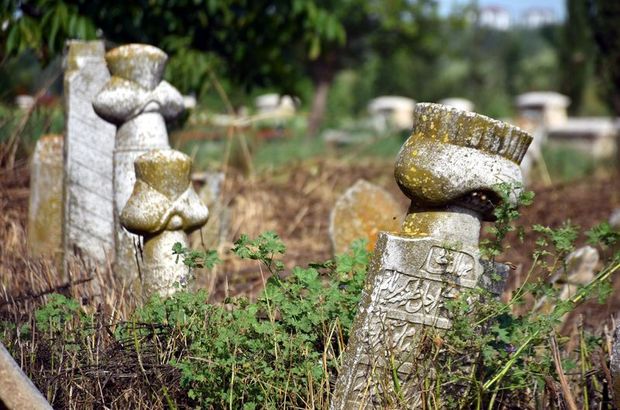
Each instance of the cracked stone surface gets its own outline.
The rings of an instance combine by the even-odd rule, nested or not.
[[[173,119],[183,111],[183,99],[180,93],[162,78],[168,56],[161,50],[153,46],[142,44],[130,44],[113,49],[106,54],[105,58],[112,76],[98,94],[93,104],[95,110],[99,116],[117,127],[113,156],[114,168],[114,191],[115,259],[114,268],[117,275],[130,283],[138,278],[138,270],[136,251],[142,245],[138,237],[131,234],[121,226],[119,216],[131,194],[135,182],[134,161],[141,155],[153,149],[170,149],[165,121]]]
[[[167,296],[176,290],[175,283],[183,283],[189,273],[187,266],[173,256],[172,249],[175,243],[180,243],[185,247],[189,247],[189,234],[195,230],[199,229],[206,223],[209,213],[207,208],[199,198],[194,190],[190,179],[191,159],[183,153],[173,150],[152,150],[135,159],[135,170],[136,180],[133,191],[120,216],[121,224],[130,232],[143,238],[144,248],[138,260],[140,261],[142,276],[142,289],[145,296],[154,292]]]
[[[491,272],[489,262],[482,260],[478,246],[481,222],[493,218],[493,210],[498,198],[495,185],[501,182],[521,183],[519,164],[532,138],[520,129],[484,116],[436,104],[421,103],[415,107],[413,132],[402,148],[396,161],[395,178],[402,191],[412,202],[400,232],[380,233],[369,267],[365,286],[331,405],[331,409],[372,408],[385,408],[384,397],[394,395],[392,378],[397,376],[401,389],[401,396],[409,408],[420,406],[419,381],[411,356],[425,328],[450,329],[451,319],[445,301],[458,297],[463,290],[483,286],[495,294],[501,293],[501,285],[489,283]],[[505,281],[506,267],[494,268]],[[517,192],[509,200],[516,201]]]

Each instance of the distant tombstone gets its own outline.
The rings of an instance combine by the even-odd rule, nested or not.
[[[519,118],[518,121],[521,126],[528,131],[532,131],[541,126],[546,127],[558,125],[566,122],[567,116],[567,108],[570,103],[570,98],[556,92],[546,91],[534,91],[519,95],[516,99],[516,104]]]
[[[193,248],[198,249],[202,248],[211,249],[216,249],[225,238],[229,228],[230,218],[229,212],[222,200],[221,187],[224,180],[224,173],[220,172],[209,172],[192,175],[192,180],[203,185],[197,191],[199,199],[208,207],[211,216],[206,224],[199,230],[192,233],[190,237],[190,243]]]
[[[142,289],[145,296],[155,293],[166,295],[174,293],[176,284],[182,284],[189,273],[189,268],[173,256],[172,248],[177,242],[187,248],[189,244],[188,234],[206,224],[209,213],[207,207],[200,201],[190,181],[191,159],[180,151],[168,150],[152,150],[135,159],[135,172],[136,182],[132,193],[120,215],[120,223],[130,232],[144,238],[144,249],[137,257],[142,269]]]
[[[31,162],[30,187],[29,212],[27,231],[28,241],[28,248],[33,256],[59,256],[62,248],[62,234],[63,150],[63,135],[46,135],[38,139]]]
[[[440,100],[439,103],[443,105],[449,106],[455,108],[465,111],[473,111],[474,107],[474,103],[469,100],[464,98],[452,97],[453,98],[448,98]]]
[[[462,111],[438,104],[416,104],[413,132],[401,149],[395,164],[395,178],[402,191],[412,202],[399,232],[381,232],[378,238],[368,272],[360,303],[331,403],[331,410],[386,408],[385,398],[399,397],[410,408],[421,408],[423,381],[432,378],[432,374],[423,375],[413,359],[419,353],[418,346],[427,331],[449,329],[453,324],[446,303],[468,289],[487,287],[483,278],[493,272],[484,272],[490,264],[481,259],[479,244],[481,222],[493,220],[494,203],[488,197],[499,197],[495,190],[499,182],[518,184],[521,180],[519,164],[531,140],[530,136],[520,129],[478,114]],[[507,200],[516,205],[518,190],[515,185],[516,190]],[[502,290],[494,289],[491,293],[498,294]]]
[[[590,246],[584,246],[570,253],[565,259],[566,269],[562,274],[557,277],[555,281],[563,285],[560,294],[560,300],[567,300],[577,292],[578,287],[590,283],[594,278],[596,269],[600,258],[598,250]]]
[[[134,160],[151,149],[170,149],[165,121],[175,118],[184,110],[182,95],[166,81],[162,81],[167,55],[161,50],[153,46],[141,44],[131,44],[112,49],[105,56],[112,77],[97,95],[93,103],[95,110],[99,116],[117,126],[115,143],[113,152],[114,164],[114,195],[115,257],[114,270],[118,276],[130,282],[138,277],[138,266],[136,260],[136,250],[140,246],[138,237],[130,234],[120,225],[119,216],[131,194],[135,181]]]
[[[77,254],[81,260],[87,260],[102,264],[113,257],[113,214],[112,210],[113,190],[112,180],[113,166],[112,157],[115,131],[113,126],[99,117],[93,110],[92,101],[110,77],[104,58],[104,46],[102,41],[85,42],[81,41],[69,41],[68,45],[64,82],[66,125],[64,148],[64,200],[63,249],[66,268],[68,262]]]
[[[399,203],[395,200],[391,194],[382,188],[365,180],[358,180],[353,186],[348,189],[340,196],[331,212],[330,219],[330,236],[335,254],[341,254],[346,252],[355,239],[366,239],[368,251],[373,249],[380,231],[394,232],[398,230],[405,212]]]
[[[401,96],[381,96],[370,101],[368,105],[368,111],[371,116],[375,120],[377,128],[384,130],[391,128],[399,130],[410,130],[412,127],[412,119],[415,103],[413,99]]]
[[[294,114],[296,110],[296,102],[294,98],[288,95],[270,94],[259,95],[255,100],[255,104],[258,114],[271,114],[285,116]]]

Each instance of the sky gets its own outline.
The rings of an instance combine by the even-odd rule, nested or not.
[[[563,18],[565,14],[565,0],[477,0],[479,6],[497,5],[502,7],[509,11],[513,17],[519,17],[522,13],[525,10],[532,7],[541,8],[549,8],[553,10],[559,18]],[[450,9],[452,4],[464,4],[468,3],[468,0],[439,0],[441,13],[447,13]]]

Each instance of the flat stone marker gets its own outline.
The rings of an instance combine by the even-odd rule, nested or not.
[[[174,87],[162,79],[167,58],[163,51],[153,46],[141,44],[131,44],[112,49],[105,56],[112,78],[99,93],[93,103],[94,108],[98,115],[117,126],[114,150],[114,187],[115,261],[114,268],[116,275],[130,282],[138,277],[138,268],[136,260],[136,250],[140,245],[138,237],[130,234],[122,228],[119,219],[120,214],[130,196],[135,183],[134,160],[151,149],[170,149],[165,121],[177,117],[184,109],[182,96]]]
[[[102,264],[113,257],[113,189],[112,180],[113,168],[112,155],[114,144],[115,128],[95,114],[92,105],[95,96],[110,78],[104,57],[105,52],[103,42],[99,41],[86,42],[80,41],[69,41],[68,46],[64,83],[66,126],[64,148],[65,161],[64,168],[64,208],[63,245],[65,264],[75,255],[79,255],[80,259]]]
[[[200,200],[194,190],[190,180],[191,160],[187,155],[175,150],[153,150],[136,158],[135,165],[136,182],[133,191],[120,216],[121,224],[131,233],[142,236],[144,240],[144,250],[139,258],[141,265],[143,294],[147,296],[155,292],[164,295],[172,294],[176,290],[175,283],[182,283],[189,274],[189,269],[181,261],[177,262],[172,250],[175,243],[180,243],[185,247],[189,246],[188,234],[206,224],[209,213],[207,208]]]
[[[519,164],[531,140],[529,135],[516,127],[473,113],[435,104],[416,104],[413,133],[400,150],[395,167],[395,177],[399,186],[412,202],[400,233],[380,233],[369,267],[368,276],[331,405],[331,409],[385,408],[385,397],[395,397],[393,377],[398,379],[402,404],[407,408],[421,407],[418,369],[414,366],[412,358],[419,339],[428,328],[449,329],[452,323],[444,302],[458,296],[461,291],[485,285],[482,281],[485,262],[481,261],[478,240],[482,220],[492,220],[492,213],[498,197],[493,188],[500,182],[519,183],[521,179]],[[510,200],[516,202],[516,192]]]
[[[28,242],[28,248],[33,256],[49,256],[56,257],[60,255],[62,247],[63,183],[63,135],[44,135],[37,142],[31,164],[30,190],[28,224],[27,228]]]
[[[330,216],[330,236],[335,254],[341,254],[347,251],[353,241],[360,238],[368,240],[368,250],[373,250],[380,231],[397,232],[404,216],[404,211],[400,205],[389,192],[382,188],[365,180],[358,180],[355,184],[344,192],[336,202]]]

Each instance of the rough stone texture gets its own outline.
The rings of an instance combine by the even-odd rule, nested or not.
[[[4,409],[19,410],[26,410],[53,409],[43,396],[14,360],[0,341],[0,408]]]
[[[31,164],[30,191],[28,222],[27,228],[28,240],[28,250],[35,256],[48,256],[56,257],[60,256],[62,248],[62,202],[63,188],[62,184],[63,178],[63,135],[45,135],[37,141]]]
[[[65,263],[77,254],[83,260],[89,260],[95,263],[103,263],[113,257],[113,215],[112,154],[114,146],[114,126],[101,119],[93,110],[92,101],[110,77],[104,58],[104,46],[102,41],[85,42],[71,40],[68,45],[64,83],[66,122],[64,149],[64,200],[63,246]]]
[[[382,231],[397,231],[401,223],[404,212],[400,205],[389,192],[378,186],[364,180],[358,180],[353,186],[346,190],[336,202],[330,216],[330,236],[335,254],[340,254],[346,252],[353,241],[360,238],[368,240],[368,251],[374,249],[378,233]]]
[[[596,269],[600,258],[598,250],[590,246],[584,246],[570,253],[566,258],[566,272],[556,280],[564,285],[560,294],[560,299],[566,300],[575,294],[579,286],[586,285],[594,279]]]
[[[139,258],[141,265],[143,291],[146,295],[156,292],[167,296],[175,291],[175,282],[181,283],[188,274],[188,268],[181,262],[177,262],[172,252],[173,245],[178,242],[185,247],[189,246],[188,234],[204,225],[208,217],[208,209],[200,200],[194,190],[190,180],[191,159],[186,155],[174,150],[153,150],[136,158],[135,165],[136,182],[132,193],[120,215],[121,224],[131,233],[142,236],[144,241],[144,249]]]
[[[498,295],[502,286],[490,282],[491,274],[484,275],[488,262],[481,261],[478,245],[481,221],[491,219],[497,197],[494,185],[500,182],[517,183],[521,181],[519,164],[532,138],[519,129],[483,116],[434,104],[418,104],[415,109],[413,134],[405,143],[396,162],[395,177],[401,189],[412,201],[400,233],[380,233],[369,268],[367,280],[331,405],[331,409],[383,408],[385,395],[392,396],[393,377],[398,377],[402,396],[409,409],[421,406],[418,384],[421,378],[412,362],[417,342],[427,327],[447,330],[452,324],[444,302],[458,296],[461,291],[481,286]],[[499,272],[504,281],[507,270],[501,266]]]
[[[136,180],[133,165],[136,158],[152,149],[169,149],[168,135],[165,122],[179,115],[183,110],[183,97],[173,86],[162,80],[163,73],[168,56],[156,47],[140,44],[130,44],[113,49],[104,56],[113,76],[97,96],[93,104],[95,110],[101,117],[117,126],[114,154],[114,190],[115,260],[114,268],[117,275],[129,281],[135,280],[138,275],[138,268],[136,260],[136,250],[140,245],[137,237],[131,235],[120,226],[119,216],[131,193]]]

